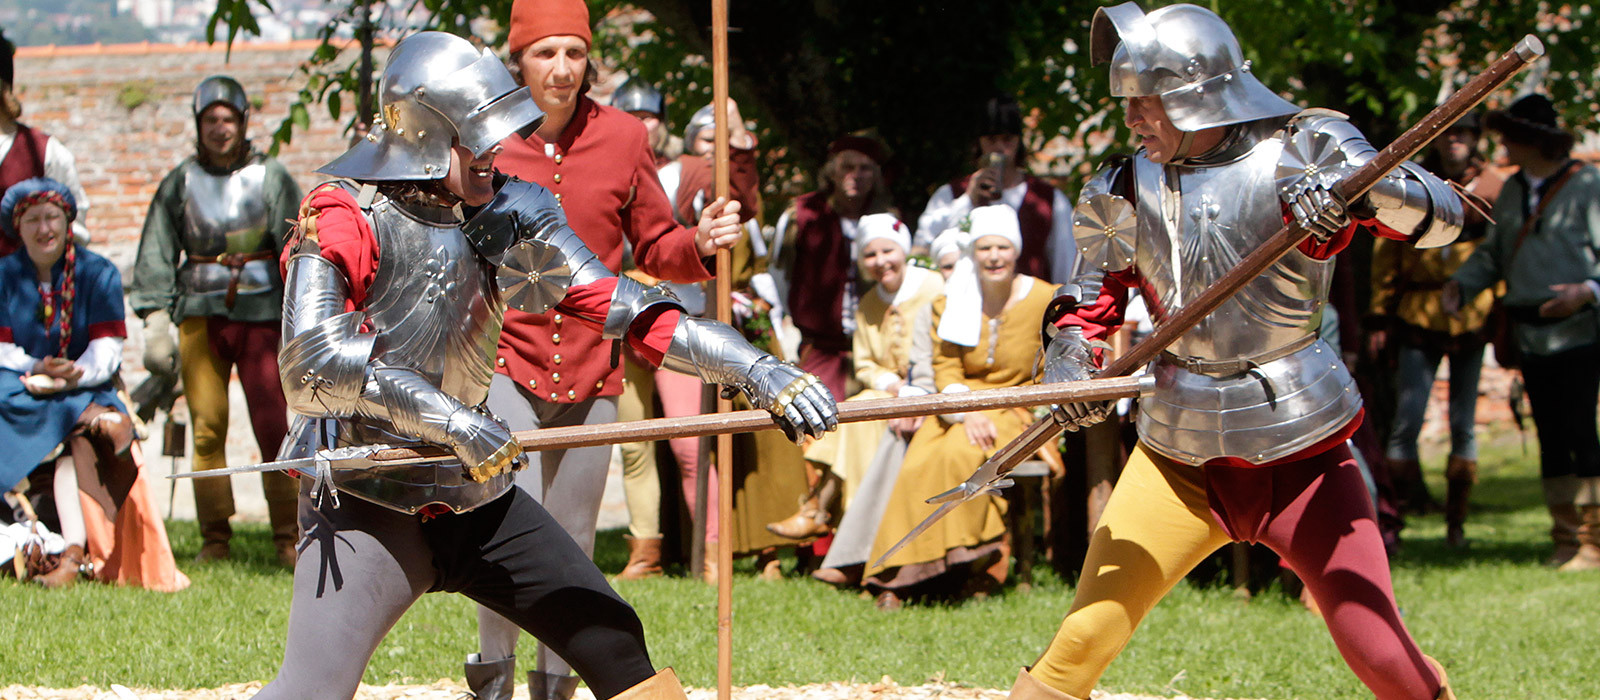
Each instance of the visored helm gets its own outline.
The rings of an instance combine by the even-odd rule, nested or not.
[[[538,127],[545,117],[526,88],[520,86],[492,52],[478,49],[465,39],[447,33],[428,31],[405,38],[392,51],[378,86],[379,114],[375,115],[370,133],[344,153],[317,171],[326,175],[363,180],[427,180],[443,178],[449,170],[452,144],[468,148],[476,159],[513,133],[525,136]]]
[[[1091,27],[1090,50],[1092,64],[1111,63],[1111,94],[1120,97],[1158,96],[1174,126],[1186,132],[1298,113],[1300,108],[1278,96],[1255,78],[1230,27],[1212,11],[1189,4],[1174,4],[1145,14],[1134,1],[1096,10]]]
[[[237,111],[242,121],[247,123],[251,107],[247,94],[241,84],[231,77],[222,75],[213,75],[202,80],[195,90],[193,98],[192,111],[197,124],[202,114],[212,106],[218,103],[226,104]]]
[[[692,152],[692,146],[701,130],[713,128],[715,123],[713,105],[709,104],[694,112],[685,129],[684,140],[684,148]]]
[[[636,76],[631,76],[615,93],[612,100],[612,106],[624,112],[649,112],[661,119],[665,118],[664,95],[651,84]]]

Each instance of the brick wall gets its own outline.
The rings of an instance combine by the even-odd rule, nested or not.
[[[235,46],[230,60],[221,46],[139,44],[108,46],[24,47],[17,54],[16,73],[19,94],[24,106],[24,122],[53,134],[74,153],[82,182],[93,206],[85,221],[93,236],[93,246],[126,270],[131,266],[144,216],[156,188],[167,172],[193,151],[194,130],[190,103],[194,87],[206,76],[222,73],[238,79],[259,106],[252,114],[249,133],[257,146],[264,149],[304,81],[294,71],[316,44],[310,41]],[[342,126],[330,119],[325,109],[312,109],[311,128],[282,149],[279,158],[305,189],[321,180],[312,171],[345,149]],[[144,100],[132,108],[124,105],[141,94]],[[349,49],[340,61],[355,60],[355,51]]]

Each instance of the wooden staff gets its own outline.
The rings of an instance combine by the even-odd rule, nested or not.
[[[1375,157],[1337,185],[1336,192],[1348,202],[1353,202],[1366,193],[1381,178],[1408,160],[1529,63],[1544,54],[1543,44],[1532,35],[1527,35],[1483,72],[1403,134]],[[1204,292],[1164,321],[1152,335],[1106,367],[1100,377],[1124,376],[1153,361],[1160,352],[1212,312],[1240,289],[1270,267],[1307,237],[1310,232],[1291,221]],[[998,464],[998,474],[1003,475],[1059,434],[1063,428],[1049,418],[1038,420],[1019,436],[994,454],[985,464],[984,469]]]
[[[839,406],[839,422],[846,423],[1036,406],[1138,397],[1149,386],[1137,377],[1118,377],[1074,382],[1043,384],[901,398],[888,398],[842,402]],[[524,451],[538,451],[709,436],[780,429],[770,411],[756,409],[682,417],[535,429],[512,434]],[[397,447],[378,451],[369,456],[373,462],[418,462],[446,458],[451,454],[438,447],[410,448]]]
[[[732,434],[721,434],[716,441],[716,467],[719,477],[718,501],[717,596],[717,700],[731,700],[732,676],[732,548],[729,524],[732,518]],[[712,0],[713,105],[715,133],[714,197],[720,200],[730,197],[728,98],[728,0]],[[716,251],[716,278],[715,305],[718,321],[727,324],[732,323],[731,275],[731,255],[727,249]],[[719,414],[732,413],[731,400],[719,396],[716,407]]]

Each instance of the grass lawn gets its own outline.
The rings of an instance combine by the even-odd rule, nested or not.
[[[1513,438],[1487,444],[1465,552],[1446,549],[1439,516],[1412,518],[1393,574],[1405,621],[1426,652],[1442,660],[1460,697],[1590,698],[1600,677],[1586,652],[1600,631],[1600,575],[1560,574],[1539,565],[1549,551],[1534,455],[1524,456]],[[175,596],[88,585],[57,593],[11,582],[0,583],[0,626],[9,648],[0,657],[0,683],[66,687],[83,684],[165,688],[207,687],[272,677],[280,661],[291,592],[291,575],[271,564],[265,526],[241,526],[233,562],[203,566],[188,563],[200,545],[193,522],[170,524],[175,549],[195,585]],[[800,578],[764,584],[745,565],[735,585],[735,683],[805,684],[833,680],[921,682],[932,677],[978,686],[1007,688],[1018,668],[1037,657],[1071,602],[1072,588],[1041,565],[1035,589],[956,606],[910,607],[895,613],[878,613],[869,600]],[[1371,698],[1342,662],[1318,620],[1275,589],[1243,602],[1227,587],[1182,584],[1151,615],[1101,683],[1108,690],[1176,695],[1265,698]],[[623,583],[618,589],[641,612],[656,665],[673,665],[688,684],[704,687],[715,682],[715,590],[686,578]],[[441,677],[460,678],[462,656],[476,648],[473,607],[459,595],[426,595],[379,647],[365,675],[368,683],[430,682]],[[621,569],[627,555],[619,532],[606,532],[599,543],[599,564],[607,573]],[[1435,494],[1443,495],[1437,457],[1429,474]]]

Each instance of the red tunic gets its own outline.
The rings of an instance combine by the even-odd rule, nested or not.
[[[298,246],[298,237],[313,229],[323,256],[346,275],[350,296],[346,303],[346,311],[362,309],[377,271],[381,252],[375,233],[353,197],[344,189],[334,185],[324,185],[309,192],[302,205],[302,224],[292,242],[284,247],[280,259],[281,270],[286,274],[288,261]],[[603,326],[616,285],[616,278],[608,278],[588,284],[573,286],[554,312],[577,321],[568,327],[589,329],[597,334]],[[659,364],[669,346],[679,318],[678,310],[669,310],[650,317],[636,319],[628,334],[629,345],[654,366]],[[307,217],[313,217],[315,225],[307,226]]]
[[[571,122],[556,142],[547,143],[539,136],[507,138],[496,164],[498,170],[544,186],[558,198],[572,228],[610,270],[620,271],[624,236],[631,243],[637,267],[650,276],[687,284],[706,280],[712,275],[696,251],[694,230],[677,225],[657,173],[654,156],[643,124],[628,114],[581,97]],[[547,401],[567,403],[621,394],[622,369],[611,366],[612,344],[603,340],[597,327],[568,322],[573,317],[557,308],[550,313],[536,315],[508,309],[500,342],[496,369]]]
[[[676,197],[676,213],[680,222],[698,223],[699,213],[694,207],[694,200],[702,191],[706,193],[705,203],[709,204],[713,200],[714,172],[711,160],[705,157],[686,154],[679,156],[680,174]],[[741,204],[740,215],[741,224],[747,222],[757,214],[760,205],[759,176],[756,170],[755,149],[730,148],[730,197]]]
[[[1018,219],[1023,243],[1017,262],[1017,272],[1058,284],[1065,281],[1052,279],[1051,262],[1048,246],[1053,227],[1053,203],[1056,190],[1049,182],[1024,173],[1024,180],[1027,186]],[[971,174],[949,183],[954,197],[959,197],[967,191]]]
[[[0,194],[21,181],[45,175],[45,156],[49,135],[44,132],[19,123],[11,148],[0,162]],[[20,246],[20,242],[12,237],[0,235],[0,257],[8,255]]]

